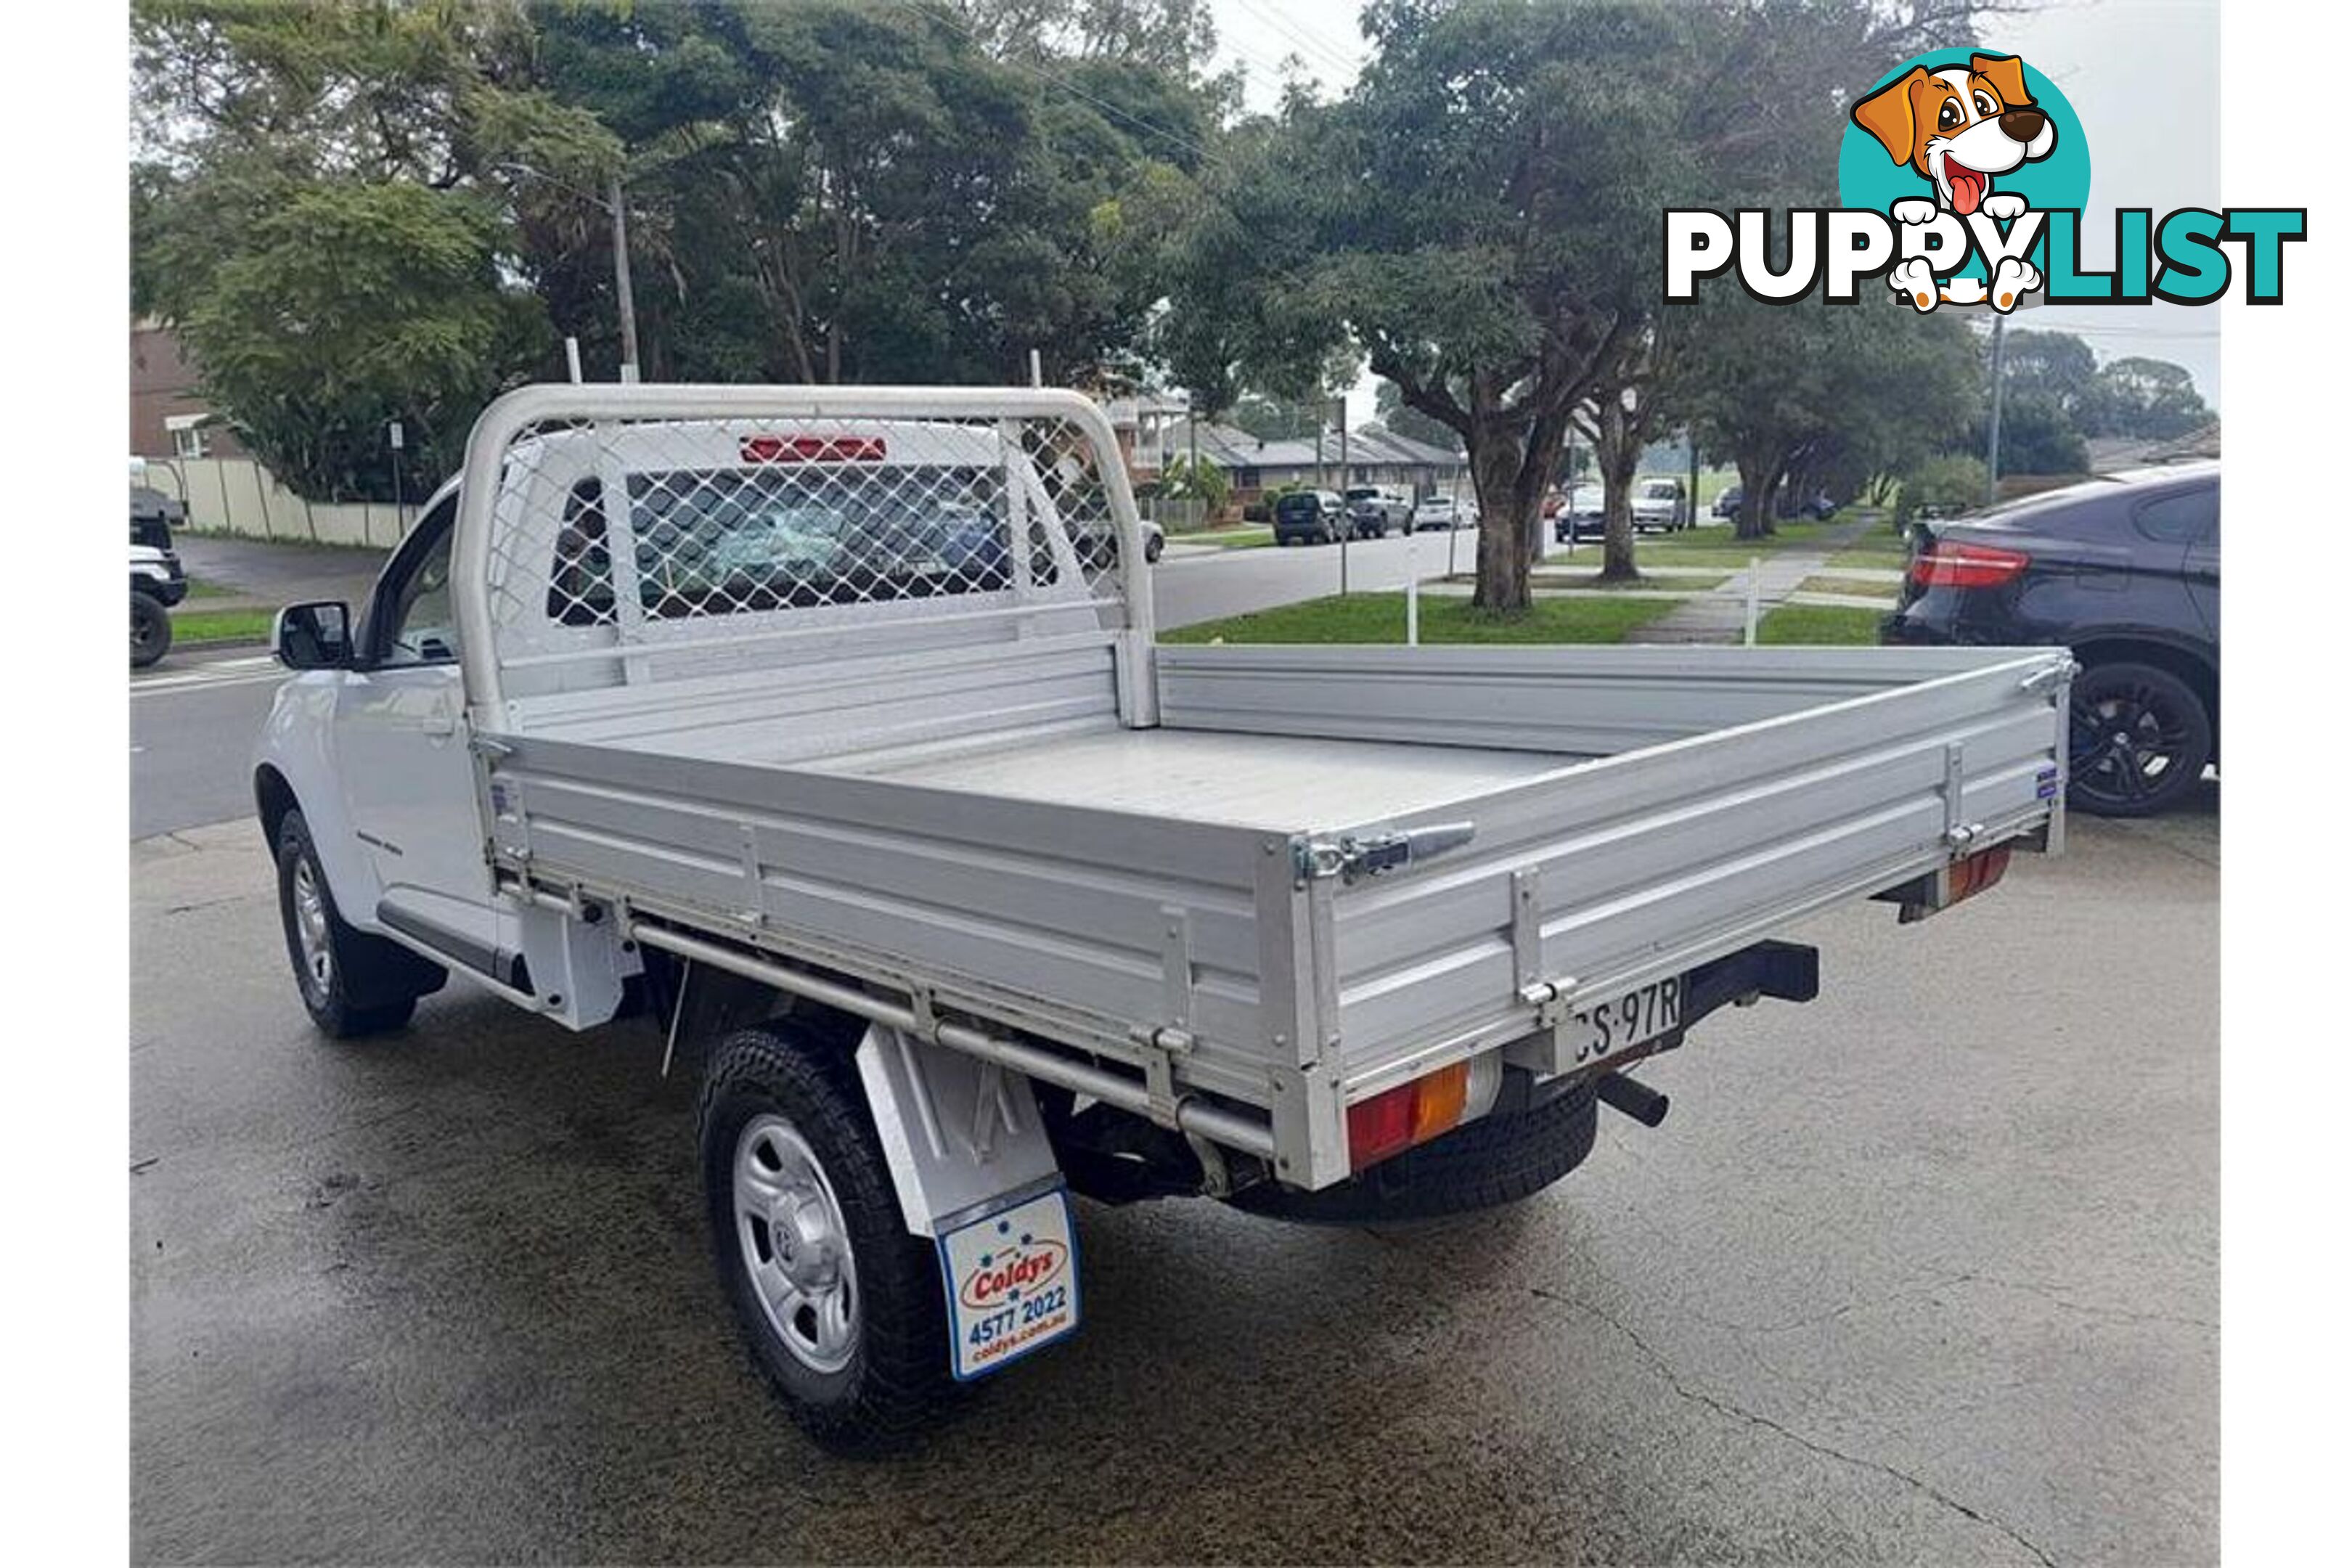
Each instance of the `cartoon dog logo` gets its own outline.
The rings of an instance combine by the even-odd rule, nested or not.
[[[1932,186],[1937,199],[1911,198],[1895,202],[1889,210],[1899,224],[1925,225],[1946,210],[1964,219],[1979,211],[1996,221],[2011,221],[2028,209],[2022,195],[1993,190],[1994,177],[2048,156],[2057,142],[2055,127],[2032,97],[2018,57],[1972,54],[1967,67],[1932,71],[1918,66],[1854,105],[1851,119],[1882,145],[1896,164],[1907,164]],[[1978,303],[1989,293],[1999,310],[2006,310],[2042,283],[2037,268],[2020,259],[2003,259],[1995,269],[1989,290],[1971,279],[1955,279],[1950,289],[1940,289],[1927,259],[1916,258],[1898,264],[1889,274],[1890,286],[1907,294],[1921,311],[1932,310],[1938,299],[1953,303]]]

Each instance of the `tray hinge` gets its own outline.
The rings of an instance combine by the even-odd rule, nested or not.
[[[1189,1030],[1169,1026],[1137,1032],[1150,1119],[1159,1126],[1179,1129],[1178,1110],[1181,1098],[1175,1089],[1174,1059],[1192,1051],[1196,1041]]]
[[[1574,982],[1545,978],[1542,973],[1541,923],[1541,871],[1529,867],[1512,873],[1511,942],[1513,951],[1515,988],[1521,1002],[1538,1007],[1538,1024],[1543,1027],[1555,1026],[1565,1016],[1565,999]]]
[[[1375,877],[1426,861],[1469,843],[1475,834],[1475,823],[1461,822],[1361,837],[1348,835],[1336,839],[1293,839],[1295,879],[1300,883],[1335,877],[1350,883],[1368,877]]]
[[[2027,694],[2039,695],[2056,691],[2069,684],[2080,673],[2081,666],[2069,656],[2055,660],[2024,677],[2020,682],[2020,689]]]
[[[1945,745],[1943,782],[1940,788],[1944,808],[1943,844],[1954,850],[1962,850],[1984,834],[1985,823],[1964,821],[1964,767],[1962,744],[1955,742]]]

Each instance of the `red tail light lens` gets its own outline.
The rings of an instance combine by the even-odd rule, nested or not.
[[[880,437],[758,436],[744,437],[739,445],[741,457],[746,463],[880,461],[886,458],[886,443]]]
[[[1997,586],[2016,578],[2032,561],[2028,553],[1994,546],[1938,540],[1915,559],[1909,568],[1910,582],[1922,588],[1946,587],[1972,588]]]
[[[1360,1171],[1449,1130],[1460,1122],[1468,1102],[1470,1064],[1464,1060],[1352,1105],[1347,1112],[1351,1170]]]

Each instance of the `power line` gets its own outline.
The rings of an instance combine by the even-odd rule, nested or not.
[[[1052,85],[1128,124],[1192,153],[1203,165],[1217,164],[1221,160],[1198,143],[1084,91],[1066,79],[1034,64],[1012,56],[996,56],[990,52],[982,37],[944,10],[928,10],[907,0],[900,0],[900,8],[915,16],[941,21],[971,40],[997,62],[1011,66]]]
[[[1302,24],[1295,26],[1272,5],[1262,5],[1255,0],[1238,0],[1242,9],[1278,33],[1307,54],[1320,57],[1327,67],[1351,77],[1360,68],[1359,61],[1325,44],[1320,37]]]

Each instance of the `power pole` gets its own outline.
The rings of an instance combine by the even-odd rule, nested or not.
[[[1990,406],[1986,459],[1988,478],[1985,503],[1989,508],[1997,502],[2000,471],[2000,452],[2004,374],[2004,316],[1996,313],[1992,330]]]
[[[625,202],[619,175],[615,174],[608,178],[607,201],[612,220],[615,287],[622,339],[621,382],[633,384],[638,381],[640,361],[629,257]]]

